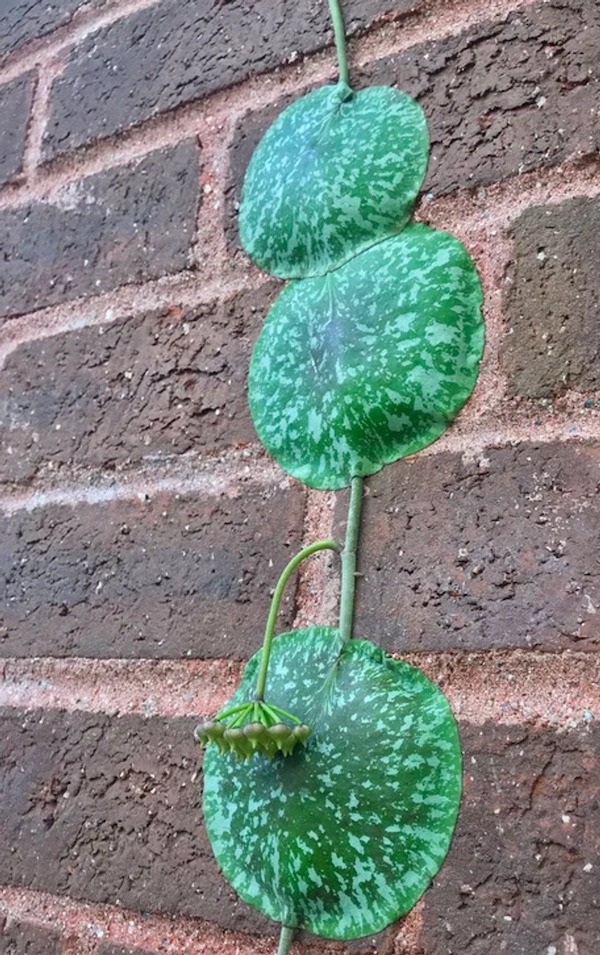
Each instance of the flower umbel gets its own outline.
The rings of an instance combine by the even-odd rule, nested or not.
[[[305,746],[311,730],[296,717],[276,706],[267,704],[263,701],[252,701],[221,712],[213,719],[200,724],[195,728],[194,737],[199,744],[215,743],[222,753],[233,752],[240,760],[246,760],[256,754],[264,755],[271,761],[279,751],[285,756],[291,754],[299,745]]]

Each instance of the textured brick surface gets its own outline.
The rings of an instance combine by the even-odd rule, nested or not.
[[[173,148],[155,151],[139,162],[111,169],[66,186],[60,201],[54,204],[38,202],[0,213],[0,246],[4,252],[0,264],[0,315],[11,315],[62,302],[82,295],[105,292],[125,283],[147,280],[185,269],[191,264],[191,251],[199,193],[199,159],[196,144],[188,141]]]
[[[252,3],[236,0],[199,6],[196,0],[167,0],[99,31],[74,49],[63,75],[55,82],[51,99],[52,111],[45,138],[45,153],[48,158],[139,123],[155,115],[237,83],[252,74],[268,71],[300,55],[318,50],[332,41],[326,4],[318,0],[309,0],[301,5],[288,0],[256,0]],[[421,5],[423,0],[349,0],[344,6],[349,35],[386,14],[397,16]]]
[[[303,513],[303,492],[298,486],[286,491],[243,486],[239,497],[203,497],[198,493],[186,498],[159,496],[150,501],[122,501],[99,505],[57,506],[21,512],[0,521],[0,654],[4,656],[181,657],[247,657],[260,647],[271,591],[281,570],[301,541]],[[293,589],[281,621],[289,624],[292,617]]]
[[[57,931],[32,923],[12,920],[6,917],[0,911],[0,955],[62,955],[63,950],[61,936]]]
[[[546,3],[516,11],[505,20],[490,21],[453,36],[411,48],[351,73],[356,86],[379,84],[396,86],[416,98],[426,112],[431,136],[431,157],[424,191],[443,193],[475,185],[491,183],[523,171],[557,163],[569,157],[597,152],[600,148],[600,6],[593,0],[550,0]],[[235,241],[235,213],[246,165],[263,132],[290,100],[283,100],[275,107],[247,117],[240,123],[231,156],[227,229],[230,242]]]
[[[27,74],[11,82],[0,86],[0,127],[2,134],[0,141],[0,184],[8,182],[21,171],[26,136],[29,120],[34,84],[34,74]]]
[[[464,461],[461,456],[445,453],[392,465],[370,479],[365,504],[360,553],[356,632],[394,650],[480,649],[536,646],[543,648],[574,647],[598,649],[597,610],[600,605],[600,506],[597,493],[600,482],[600,447],[596,445],[551,445],[488,449],[477,461]],[[345,492],[337,502],[338,539],[343,532],[348,499]]]
[[[3,762],[0,855],[5,881],[12,884],[145,911],[190,914],[205,917],[224,927],[273,933],[274,927],[240,902],[219,875],[201,824],[199,754],[191,739],[193,721],[130,717],[116,719],[90,714],[8,710],[4,711],[0,747]],[[599,779],[600,735],[597,729],[561,733],[487,724],[483,728],[461,727],[465,759],[465,793],[457,830],[447,862],[425,899],[423,940],[425,950],[432,955],[486,955],[491,951],[536,955],[559,943],[570,933],[582,953],[593,953],[600,936],[600,914],[596,873],[600,859]]]
[[[264,931],[267,922],[242,903],[219,875],[202,822],[201,805],[200,751],[192,737],[194,721],[133,717],[115,719],[95,714],[33,711],[29,713],[5,711],[0,742],[3,770],[0,788],[3,811],[0,817],[0,867],[5,883],[96,902],[106,902],[139,911],[194,914],[230,928]]]
[[[278,286],[271,282],[257,292],[241,294],[222,305],[214,304],[189,310],[177,309],[122,320],[105,326],[82,329],[25,344],[10,355],[0,376],[0,482],[28,479],[45,463],[108,467],[154,460],[159,456],[193,450],[213,451],[257,440],[250,420],[245,387],[251,347]]]
[[[432,889],[425,896],[422,946],[427,955],[488,955],[505,951],[508,955],[592,955],[600,950],[600,886],[597,875],[600,862],[600,729],[565,733],[538,732],[528,727],[505,727],[486,724],[482,729],[462,727],[462,739],[465,752],[465,791],[459,822],[450,853]]]
[[[3,0],[0,9],[0,57],[10,53],[30,42],[46,35],[55,29],[66,24],[77,9],[84,5],[87,0],[47,0],[43,3],[38,0]],[[102,0],[95,0],[94,6],[102,6]]]
[[[600,388],[600,212],[600,198],[572,200],[555,206],[528,209],[514,224],[512,236],[514,249],[504,296],[504,312],[511,331],[504,341],[503,359],[511,393],[529,398],[556,397],[569,388],[586,391]]]

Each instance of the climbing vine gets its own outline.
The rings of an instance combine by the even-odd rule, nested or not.
[[[353,638],[354,592],[364,479],[385,465],[424,448],[443,433],[473,390],[484,343],[481,284],[466,250],[453,236],[409,221],[427,166],[429,145],[425,116],[416,102],[396,89],[376,87],[356,92],[350,88],[343,20],[338,0],[329,0],[339,64],[339,83],[310,92],[284,111],[263,137],[248,166],[240,209],[240,235],[246,251],[266,272],[290,280],[269,312],[254,348],[249,373],[249,405],[258,436],[282,468],[314,489],[351,488],[345,543],[319,541],[306,547],[286,566],[275,591],[261,650],[248,662],[240,686],[224,710],[196,729],[196,739],[207,747],[204,762],[204,818],[214,852],[224,874],[243,899],[282,925],[279,955],[287,953],[296,927],[337,940],[373,934],[408,911],[422,894],[447,854],[461,798],[461,754],[456,724],[444,695],[417,669],[389,657],[371,642]],[[341,552],[341,592],[338,628],[314,626],[274,636],[278,608],[287,580],[303,560],[324,548]]]

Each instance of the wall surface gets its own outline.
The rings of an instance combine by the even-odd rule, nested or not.
[[[3,0],[0,11],[0,578],[0,953],[15,955],[192,955],[273,955],[277,929],[237,900],[217,871],[201,823],[201,754],[192,741],[193,726],[228,699],[245,660],[258,646],[271,589],[287,557],[317,534],[343,533],[347,495],[306,491],[276,468],[257,444],[245,402],[245,375],[252,343],[280,284],[258,272],[239,248],[234,221],[245,165],[264,128],[290,99],[336,76],[325,0]],[[416,458],[392,466],[368,481],[356,633],[421,666],[448,694],[460,724],[465,756],[465,798],[450,856],[430,889],[408,917],[376,938],[346,945],[300,938],[293,952],[400,955],[598,955],[600,938],[600,4],[594,0],[346,0],[354,85],[395,84],[420,100],[431,124],[432,157],[416,218],[459,235],[476,261],[486,291],[487,352],[475,395],[447,435]],[[338,568],[323,555],[309,564],[287,596],[283,624],[334,620]]]

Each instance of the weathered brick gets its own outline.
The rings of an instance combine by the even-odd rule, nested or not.
[[[512,229],[513,255],[504,297],[504,310],[511,332],[504,338],[503,361],[512,395],[530,398],[558,397],[568,389],[587,391],[600,389],[600,273],[597,265],[600,260],[600,199],[580,198],[554,206],[530,208],[518,218]]]
[[[273,934],[276,928],[238,900],[217,871],[201,821],[199,767],[200,755],[191,738],[193,721],[128,716],[118,719],[81,713],[4,710],[0,746],[3,768],[0,856],[5,883],[102,903],[119,904],[135,910],[200,916],[224,927]],[[595,951],[600,925],[598,902],[600,733],[597,727],[562,733],[528,727],[505,727],[487,723],[483,727],[461,726],[465,763],[465,789],[462,809],[449,858],[425,898],[423,940],[430,955],[479,955],[505,950],[518,955],[537,955],[553,944],[564,955],[558,943],[569,933],[584,953]]]
[[[3,57],[28,43],[41,38],[56,29],[67,24],[76,10],[85,4],[89,6],[89,0],[53,0],[41,3],[36,0],[4,0],[0,9],[0,57]],[[105,0],[95,0],[94,5],[100,7]]]
[[[600,950],[600,887],[597,874],[600,863],[600,727],[564,733],[542,732],[527,726],[503,727],[487,723],[480,729],[468,725],[461,728],[465,760],[465,785],[463,803],[450,853],[431,889],[425,894],[421,943],[428,955],[482,955],[504,952],[514,955],[590,955]]]
[[[50,928],[30,922],[26,922],[9,918],[0,914],[0,955],[62,955],[62,940],[59,932]]]
[[[21,172],[27,130],[28,126],[35,79],[33,73],[29,73],[1,86],[0,87],[0,127],[2,131],[0,146],[0,184],[8,182]]]
[[[302,535],[304,499],[301,487],[263,489],[250,485],[221,496],[157,496],[149,501],[118,501],[94,505],[58,506],[18,512],[0,520],[0,656],[180,657],[247,657],[259,648],[268,610],[270,594],[281,569],[298,546]],[[289,594],[281,624],[289,624],[293,616],[293,590]]]
[[[4,883],[98,903],[118,904],[135,911],[196,915],[231,929],[266,931],[272,925],[239,900],[220,875],[203,826],[201,808],[200,750],[193,740],[194,721],[127,716],[117,719],[98,714],[1,710],[0,754],[3,768],[0,789],[3,810],[0,816],[0,866]]]
[[[480,24],[456,35],[410,48],[351,73],[356,87],[377,84],[397,86],[417,99],[425,110],[431,135],[431,157],[424,191],[436,194],[498,181],[521,172],[554,164],[571,157],[596,153],[600,150],[600,6],[593,0],[553,0],[519,10],[506,17]],[[263,112],[249,115],[240,122],[231,154],[226,226],[230,243],[237,241],[235,219],[245,168],[258,141],[278,113],[289,103],[289,98]]]
[[[356,633],[398,651],[417,651],[521,647],[597,649],[599,645],[595,614],[600,604],[600,503],[597,492],[600,481],[600,445],[527,445],[489,450],[477,460],[464,460],[460,454],[443,453],[396,463],[370,479],[365,502],[360,557],[362,577],[358,579]],[[342,535],[348,501],[346,492],[339,497],[336,514],[338,538]]]
[[[138,162],[108,170],[70,184],[57,202],[38,202],[0,212],[0,246],[4,252],[0,264],[0,315],[9,316],[60,303],[83,295],[101,293],[128,283],[156,278],[189,268],[199,195],[199,158],[196,144],[190,141],[174,147],[155,151]]]
[[[17,481],[30,478],[46,463],[103,467],[120,466],[191,450],[213,451],[257,441],[249,415],[245,386],[251,347],[279,285],[270,282],[257,292],[243,293],[221,305],[215,303],[186,310],[179,308],[121,320],[108,325],[71,331],[20,346],[8,357],[0,378],[0,481]]]
[[[321,49],[332,41],[326,5],[320,0],[311,0],[300,5],[289,0],[255,0],[250,5],[242,0],[229,0],[219,5],[207,4],[200,8],[195,0],[163,0],[158,5],[118,21],[92,35],[72,51],[63,74],[54,84],[51,97],[51,113],[44,141],[46,158],[51,158],[99,138],[103,138],[154,116],[244,80],[250,75],[271,70],[297,56]],[[344,6],[349,35],[370,26],[378,18],[403,14],[423,4],[423,0],[351,0]]]

